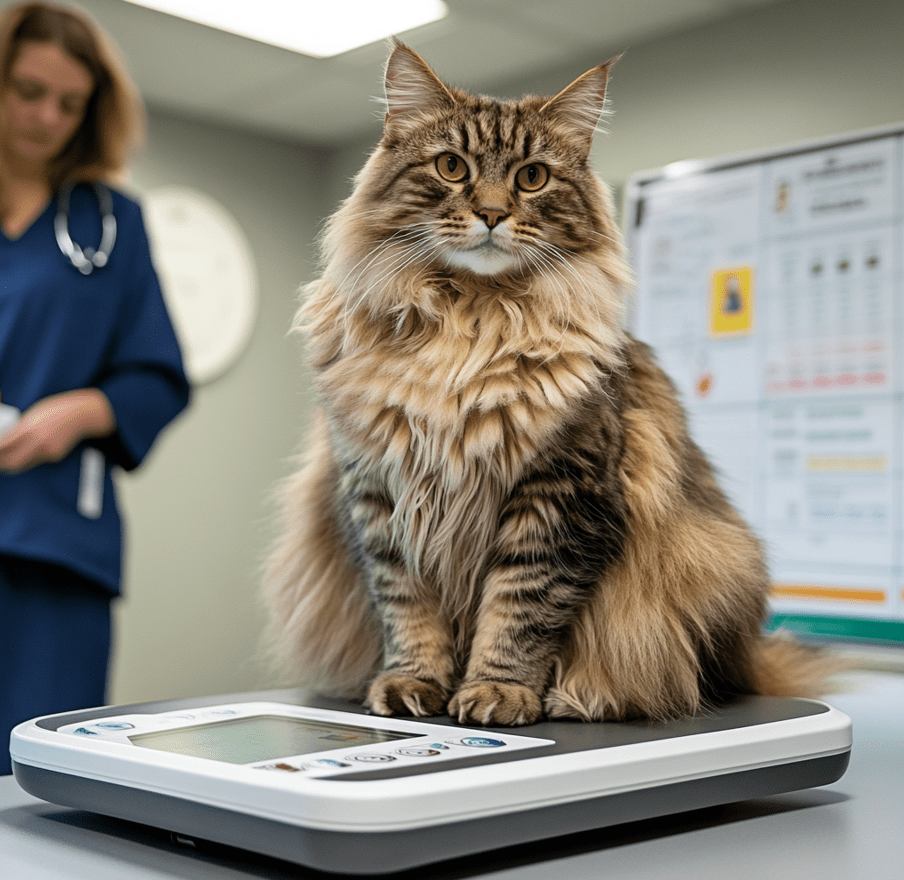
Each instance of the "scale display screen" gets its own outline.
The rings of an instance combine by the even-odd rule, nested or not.
[[[128,737],[134,744],[142,747],[236,764],[241,764],[406,739],[420,735],[350,725],[327,721],[272,715],[262,715],[215,722],[208,724],[138,734]]]

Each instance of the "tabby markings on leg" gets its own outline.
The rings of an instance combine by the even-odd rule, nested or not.
[[[535,722],[542,712],[542,699],[549,684],[555,657],[572,622],[608,567],[619,557],[624,523],[621,502],[612,475],[579,444],[573,430],[556,447],[570,450],[536,467],[516,486],[502,512],[494,563],[486,578],[465,676],[450,704],[450,712],[462,723],[515,725]]]

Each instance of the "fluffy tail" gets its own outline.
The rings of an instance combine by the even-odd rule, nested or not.
[[[785,631],[762,637],[758,643],[753,661],[753,682],[756,693],[769,696],[818,698],[839,689],[834,677],[847,670],[850,664],[828,650],[803,644]]]

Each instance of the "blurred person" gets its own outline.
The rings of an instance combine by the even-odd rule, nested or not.
[[[6,740],[13,725],[35,716],[103,704],[111,642],[111,601],[121,590],[122,530],[111,477],[112,467],[132,470],[142,462],[160,431],[188,405],[190,393],[179,348],[152,263],[139,206],[107,184],[121,177],[144,131],[144,111],[136,89],[108,37],[90,17],[75,7],[32,1],[0,10],[0,739],[0,772],[11,772]]]

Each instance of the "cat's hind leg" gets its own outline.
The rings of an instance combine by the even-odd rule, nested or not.
[[[646,602],[643,592],[631,594],[619,572],[614,574],[584,608],[575,623],[556,662],[550,687],[544,698],[544,711],[549,718],[573,718],[585,721],[611,721],[642,717],[664,718],[695,711],[699,701],[697,666],[692,645],[668,611]]]
[[[753,649],[758,640],[765,584],[757,543],[740,524],[676,517],[670,530],[664,530],[655,541],[639,540],[636,534],[626,544],[623,558],[596,587],[574,624],[557,661],[553,681],[544,701],[549,717],[574,717],[586,720],[619,720],[635,717],[666,719],[695,714],[703,707],[734,694],[753,692]]]
[[[293,683],[338,695],[359,696],[381,661],[379,629],[361,573],[349,555],[336,514],[335,499],[339,476],[329,443],[325,420],[318,416],[309,444],[305,465],[282,486],[282,526],[279,539],[273,546],[264,576],[264,597],[269,610],[270,650],[277,665]]]

